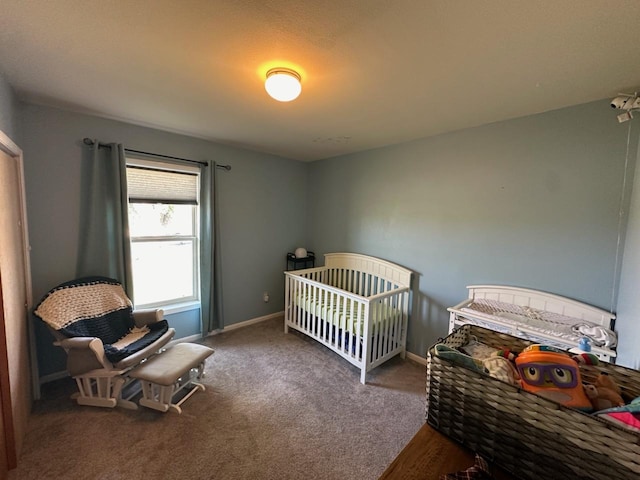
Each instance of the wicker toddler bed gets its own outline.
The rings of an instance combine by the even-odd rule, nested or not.
[[[495,464],[512,473],[517,479],[536,480],[548,479],[637,480],[640,476],[640,432],[629,430],[589,414],[562,405],[491,377],[456,364],[448,359],[439,357],[434,346],[427,353],[427,386],[426,419],[430,425]],[[471,324],[466,324],[457,329],[441,342],[453,349],[477,341],[497,349],[508,349],[519,352],[534,342]],[[609,374],[621,388],[624,398],[631,399],[640,396],[640,372],[603,361],[599,366],[579,365],[583,382],[593,384],[601,373]]]
[[[361,370],[360,383],[366,383],[366,373],[399,353],[403,358],[405,354],[410,292],[411,271],[389,262],[365,255],[349,253],[332,253],[325,255],[325,266],[316,268],[286,272],[285,297],[285,333],[291,328],[303,333],[329,348]]]

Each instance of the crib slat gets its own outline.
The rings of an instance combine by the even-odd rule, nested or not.
[[[309,310],[313,306],[307,302],[309,302],[310,286],[304,282],[302,286],[303,293],[303,297],[305,300],[305,307],[308,304],[310,308],[305,308],[303,312],[303,323],[301,326],[306,332],[308,329],[308,325],[310,313]]]
[[[348,341],[349,323],[350,320],[353,316],[354,303],[350,300],[345,298],[345,303],[346,309],[344,318],[341,339],[342,337],[342,348],[345,353],[348,353],[347,345]]]
[[[402,310],[403,300],[404,295],[400,294],[396,300],[393,329],[393,343],[392,347],[393,349],[397,348],[401,346],[401,340],[403,333],[402,323],[403,321],[403,314]]]
[[[333,323],[334,313],[337,307],[336,302],[337,296],[332,290],[329,295],[329,312],[327,317],[326,334],[326,340],[330,343],[332,338],[333,330]]]
[[[341,338],[342,349],[344,353],[348,354],[349,332],[349,322],[353,315],[353,311],[354,307],[353,301],[345,298],[345,303],[346,309],[344,317],[341,323],[342,327]]]
[[[384,355],[384,331],[385,319],[383,314],[385,305],[384,303],[386,299],[382,299],[378,304],[377,334],[376,338],[376,342],[378,346],[377,353],[375,358],[376,360]]]
[[[290,320],[290,312],[291,312],[289,300],[290,278],[285,274],[285,293],[284,291],[285,296],[284,325],[284,333],[286,334],[288,331],[288,323]]]
[[[350,332],[350,337],[349,354],[354,358],[359,335],[359,331],[360,319],[362,304],[358,301],[354,310],[354,314],[352,318]]]
[[[380,307],[380,339],[379,337],[380,348],[379,355],[381,357],[387,354],[388,329],[389,319],[385,313],[388,311],[387,308],[389,304],[389,297],[382,300]]]
[[[301,323],[303,319],[304,311],[306,308],[306,300],[304,297],[304,288],[305,284],[298,281],[297,284],[297,290],[296,295],[300,303],[300,307],[298,309],[296,313],[296,325],[299,329],[301,327]]]
[[[356,348],[356,356],[361,362],[365,362],[365,354],[363,353],[363,349],[366,345],[366,341],[364,340],[365,324],[368,320],[368,310],[366,304],[363,304],[362,309],[362,313],[360,317],[359,316],[360,322],[358,326],[358,342]]]
[[[384,344],[383,346],[385,356],[393,349],[392,345],[393,341],[391,333],[392,333],[393,315],[393,307],[394,301],[397,297],[392,297],[385,299],[385,311],[386,315],[384,316],[385,320],[384,337]]]
[[[295,298],[298,299],[299,306],[296,310],[295,326],[300,326],[301,317],[304,306],[304,299],[302,289],[303,284],[296,280]]]
[[[378,312],[379,316],[378,321],[378,334],[376,338],[376,342],[378,345],[378,355],[376,356],[376,360],[381,357],[385,354],[384,347],[385,338],[385,334],[384,336],[386,320],[383,314],[385,306],[385,299],[382,299],[378,305]]]
[[[346,270],[346,286],[345,290],[349,291],[347,292],[352,292],[352,270]]]
[[[372,340],[375,336],[376,314],[376,308],[375,303],[369,304],[369,317],[367,320],[368,325],[365,330],[363,337],[363,340],[367,346],[367,351],[365,351],[366,361],[369,362],[375,357],[375,352],[376,348],[375,344]],[[363,357],[363,361],[365,360]]]
[[[294,325],[298,325],[298,319],[299,313],[301,309],[299,291],[299,287],[300,283],[296,279],[292,279],[292,300],[291,298],[293,311],[292,310],[291,320]]]
[[[314,329],[315,319],[317,315],[317,311],[318,305],[316,302],[316,288],[314,285],[310,285],[309,288],[310,300],[312,307],[310,310],[309,319],[307,326],[309,332],[313,337]]]
[[[341,335],[341,331],[343,319],[343,316],[347,307],[346,304],[346,300],[344,296],[337,294],[338,302],[338,316],[334,324],[335,326],[335,340],[336,344],[339,349],[343,350],[343,336]]]
[[[317,333],[322,340],[324,337],[324,326],[325,322],[323,320],[324,316],[323,309],[327,304],[327,290],[322,289],[320,292],[320,302],[321,306],[320,309],[321,313],[318,320],[319,324],[318,325],[318,331]]]

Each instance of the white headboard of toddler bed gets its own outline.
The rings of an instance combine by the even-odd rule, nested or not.
[[[541,291],[511,286],[493,285],[473,285],[467,287],[470,299],[486,299],[521,306],[525,306],[591,322],[612,329],[616,315],[606,311],[581,302],[557,295]]]
[[[363,272],[379,277],[394,283],[401,287],[410,287],[412,271],[393,263],[374,257],[361,254],[351,253],[329,253],[324,255],[325,259],[325,268],[341,268]]]

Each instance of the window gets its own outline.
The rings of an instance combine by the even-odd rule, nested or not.
[[[199,209],[197,203],[199,196],[199,169],[139,159],[127,158],[127,175],[133,283],[133,296],[136,307],[155,307],[199,300],[198,252],[199,248]]]

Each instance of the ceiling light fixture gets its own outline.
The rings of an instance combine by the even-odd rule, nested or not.
[[[288,102],[297,98],[301,92],[301,78],[299,74],[293,70],[286,68],[277,67],[269,70],[266,75],[265,88],[269,95],[276,100],[283,102]]]

